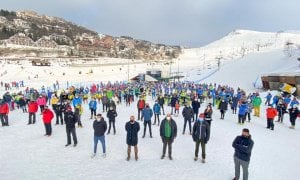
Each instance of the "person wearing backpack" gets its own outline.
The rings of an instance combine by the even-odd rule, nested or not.
[[[75,129],[76,119],[75,115],[72,111],[72,108],[69,106],[68,106],[64,115],[64,118],[66,126],[67,140],[67,144],[65,145],[66,147],[70,145],[71,145],[71,134],[72,134],[74,145],[72,146],[76,147],[77,143],[78,143],[76,133],[76,127]]]

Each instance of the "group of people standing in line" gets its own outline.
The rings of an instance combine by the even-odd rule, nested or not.
[[[129,120],[125,125],[127,149],[127,161],[131,160],[131,148],[134,147],[134,158],[138,161],[138,134],[140,130],[140,125],[138,121],[143,121],[144,128],[142,138],[146,136],[147,126],[149,129],[150,138],[153,138],[152,129],[152,125],[159,125],[159,131],[163,146],[161,159],[165,159],[167,148],[169,160],[172,160],[172,145],[177,136],[177,124],[172,116],[178,116],[181,104],[184,106],[181,113],[184,121],[182,134],[185,134],[186,126],[188,126],[189,133],[195,143],[195,155],[194,160],[197,162],[200,145],[202,150],[201,159],[202,164],[206,162],[206,145],[210,138],[213,109],[215,107],[220,110],[221,118],[223,120],[229,105],[233,114],[238,113],[238,123],[243,125],[247,117],[250,123],[252,110],[254,108],[254,116],[260,117],[260,109],[262,101],[258,93],[251,94],[247,97],[244,91],[238,89],[236,94],[234,94],[232,88],[213,85],[200,85],[196,91],[188,96],[179,91],[180,88],[171,90],[170,86],[165,87],[164,92],[168,94],[164,96],[161,93],[162,89],[155,89],[159,86],[142,87],[136,98],[140,97],[137,102],[137,122],[134,115],[130,116]],[[76,123],[79,127],[83,127],[81,120],[81,116],[83,112],[83,104],[88,101],[85,95],[81,96],[77,89],[66,93],[63,91],[59,94],[55,92],[50,95],[37,95],[30,93],[30,98],[20,97],[17,102],[24,113],[29,113],[28,125],[35,124],[36,120],[36,113],[40,109],[46,133],[45,136],[51,136],[52,132],[51,120],[56,116],[56,125],[66,125],[67,142],[66,147],[71,145],[71,135],[73,139],[73,147],[77,146],[78,142],[76,132]],[[116,108],[118,104],[122,102],[122,97],[126,103],[126,106],[130,106],[134,100],[134,95],[130,89],[126,89],[123,97],[116,93],[112,95],[102,92],[101,96],[92,95],[88,105],[91,115],[90,119],[94,119],[93,125],[94,133],[94,149],[92,157],[95,157],[97,153],[97,147],[99,140],[102,146],[103,157],[106,157],[106,151],[105,134],[110,134],[112,128],[115,135],[116,133],[115,122],[118,115]],[[268,94],[266,102],[269,106],[266,111],[267,119],[267,128],[274,130],[274,125],[273,120],[278,114],[278,121],[283,122],[283,113],[287,113],[287,106],[291,107],[288,111],[292,125],[291,128],[295,128],[295,122],[299,114],[298,106],[299,102],[295,99],[288,101],[289,96],[277,96],[277,101],[273,97],[273,104],[270,103],[270,94]],[[239,179],[240,165],[243,169],[244,180],[248,178],[248,168],[252,149],[254,143],[248,129],[243,129],[242,134],[234,140],[232,145],[235,150],[234,160],[235,166],[235,180]],[[7,92],[0,101],[0,115],[2,126],[8,126],[8,116],[11,104],[12,97]],[[109,128],[102,114],[97,113],[98,105],[100,101],[109,121]],[[155,101],[153,108],[146,102],[146,96],[151,94]],[[161,122],[160,115],[165,115],[165,111],[164,106],[171,106],[171,112],[167,114]],[[200,106],[206,100],[207,105],[203,113],[199,112]],[[48,107],[47,102],[52,106],[52,110]],[[171,93],[176,89],[179,93]],[[154,123],[151,122],[154,115]]]

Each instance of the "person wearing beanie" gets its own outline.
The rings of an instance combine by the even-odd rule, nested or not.
[[[269,106],[266,111],[267,119],[267,129],[275,130],[274,129],[274,121],[273,123],[275,116],[277,116],[277,110],[275,108],[274,109],[272,105],[269,105]]]
[[[199,147],[201,143],[202,155],[202,163],[205,163],[206,155],[206,150],[205,152],[206,145],[209,140],[210,136],[210,126],[204,119],[205,115],[202,112],[199,116],[198,120],[195,123],[193,127],[193,131],[192,136],[193,140],[195,143],[195,156],[194,160],[197,161],[198,159],[198,157]]]
[[[250,129],[243,129],[242,131],[242,135],[236,137],[232,144],[232,146],[235,150],[234,156],[235,172],[235,178],[234,176],[233,180],[239,180],[240,178],[240,166],[242,166],[243,170],[243,180],[248,180],[248,175],[249,175],[248,171],[250,160],[251,154],[254,144],[254,142],[251,137],[249,130]]]

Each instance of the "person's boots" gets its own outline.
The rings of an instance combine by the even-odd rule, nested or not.
[[[292,129],[295,129],[295,126],[291,126],[288,128]]]
[[[128,155],[126,159],[128,162],[130,160],[130,156],[131,152],[130,153],[130,148],[128,147],[127,155],[128,153]]]
[[[138,152],[139,151],[135,150],[135,160],[138,161]]]

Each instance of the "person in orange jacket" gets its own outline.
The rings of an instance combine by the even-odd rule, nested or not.
[[[180,105],[178,101],[176,101],[175,108],[175,116],[177,117],[179,114]]]
[[[0,117],[2,125],[3,126],[9,126],[8,120],[9,108],[8,102],[7,104],[4,100],[0,100]]]
[[[268,105],[270,106],[266,109],[267,121],[267,129],[275,130],[274,129],[274,122],[273,122],[275,117],[277,116],[277,110],[275,108],[274,109],[272,105]]]
[[[54,114],[49,108],[48,110],[48,106],[45,106],[43,112],[42,111],[42,116],[45,127],[46,132],[45,136],[49,136],[47,137],[51,136],[52,132],[51,122],[54,116]]]

